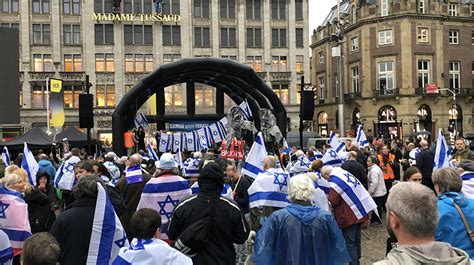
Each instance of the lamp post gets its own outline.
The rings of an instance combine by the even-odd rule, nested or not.
[[[458,139],[457,138],[458,131],[457,130],[457,125],[458,113],[457,108],[456,93],[455,89],[445,88],[440,88],[437,90],[442,91],[447,91],[451,93],[453,98],[454,106],[454,112],[453,114],[455,115],[454,124],[454,140]]]

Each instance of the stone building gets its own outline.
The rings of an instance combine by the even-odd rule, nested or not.
[[[338,126],[337,108],[339,83],[338,78],[341,71],[344,109],[344,127],[347,134],[352,134],[358,124],[362,124],[366,133],[370,136],[392,138],[404,138],[425,131],[435,134],[439,128],[450,131],[452,137],[455,130],[465,136],[474,133],[474,108],[473,104],[474,88],[474,3],[470,0],[348,0],[341,3],[340,10],[340,24],[337,20],[337,7],[334,7],[323,23],[313,32],[311,44],[312,58],[311,82],[318,87],[315,117],[315,130],[324,135]],[[332,52],[339,38],[341,44],[342,57],[333,57]],[[338,72],[340,59],[342,62],[342,70]],[[449,89],[456,94],[455,101]],[[341,33],[338,38],[338,26]]]
[[[39,126],[46,129],[47,79],[52,77],[63,79],[66,120],[65,126],[78,126],[78,97],[83,91],[82,82],[88,74],[92,85],[91,92],[94,96],[95,136],[103,140],[111,138],[111,113],[124,95],[141,77],[163,64],[190,57],[211,57],[224,58],[250,65],[280,97],[288,108],[290,124],[298,124],[299,85],[301,76],[310,74],[309,49],[308,0],[163,0],[158,10],[153,0],[3,0],[0,9],[1,26],[19,28],[20,36],[21,127]],[[186,84],[165,87],[166,113],[186,114]],[[201,84],[195,87],[196,110],[200,113],[216,113],[216,95],[220,95],[214,87]],[[152,97],[142,109],[143,113],[153,115],[157,108]],[[224,101],[227,108],[233,104],[225,95]],[[121,2],[120,6],[114,7],[114,2]]]

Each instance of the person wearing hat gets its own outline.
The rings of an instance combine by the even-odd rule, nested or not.
[[[461,174],[462,182],[462,192],[466,198],[474,199],[474,161],[470,160],[461,160],[457,165],[458,170]]]
[[[144,188],[139,202],[137,208],[137,210],[144,208],[150,208],[159,212],[162,218],[161,233],[161,239],[168,239],[166,234],[169,220],[176,206],[181,199],[192,194],[188,181],[178,175],[178,165],[173,154],[169,153],[165,153],[160,157],[158,169],[155,173],[154,177],[147,182]]]
[[[212,222],[208,235],[209,236],[207,244],[198,251],[189,246],[191,252],[195,252],[196,255],[192,257],[193,264],[198,265],[202,264],[211,265],[215,264],[234,265],[236,260],[236,256],[234,244],[243,244],[247,239],[249,232],[249,227],[245,219],[243,211],[240,208],[234,201],[221,196],[221,191],[224,184],[224,171],[222,165],[215,159],[212,160],[208,158],[203,161],[200,175],[198,178],[198,182],[200,189],[198,193],[183,199],[177,206],[169,223],[168,236],[171,240],[178,240],[177,243],[181,242],[181,237],[195,224],[201,222],[207,218]],[[184,247],[182,251],[187,251],[188,247]]]

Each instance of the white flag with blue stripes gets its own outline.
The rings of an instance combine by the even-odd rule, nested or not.
[[[147,120],[145,115],[143,113],[139,112],[140,113],[137,113],[134,120],[135,127],[137,130],[140,126],[141,127],[146,131],[147,130],[149,130],[149,124]]]
[[[22,168],[27,172],[29,181],[31,185],[36,186],[36,175],[39,169],[39,165],[32,153],[28,147],[27,143],[25,141],[24,146],[24,154],[22,158],[21,165]]]
[[[68,159],[62,163],[62,164],[56,173],[54,181],[54,186],[59,189],[66,190],[72,190],[73,185],[75,184],[76,180],[74,172],[74,165],[81,161],[79,157],[75,156],[73,156]]]
[[[282,153],[285,154],[289,154],[291,151],[291,149],[286,139],[284,137],[283,140],[283,149]]]
[[[189,151],[200,151],[199,137],[196,130],[192,132],[187,132],[185,133],[186,145],[186,150]]]
[[[357,131],[356,142],[359,147],[368,147],[369,145],[368,139],[367,138],[363,130],[362,125],[359,125],[357,129]]]
[[[159,160],[158,156],[154,150],[151,144],[149,142],[147,145],[148,154],[149,158],[154,159],[152,160],[157,161]]]
[[[214,143],[218,143],[225,139],[226,134],[223,127],[220,122],[219,122],[211,124],[208,128],[210,133],[210,134]]]
[[[2,159],[7,166],[11,165],[11,161],[9,151],[7,147],[8,146],[5,146],[2,152]]]
[[[247,101],[248,100],[245,100],[238,106],[243,110],[245,119],[250,120],[251,117],[252,119],[252,112]]]
[[[244,165],[241,173],[253,178],[256,178],[258,174],[264,172],[263,165],[263,159],[267,156],[267,152],[264,143],[263,137],[261,132],[259,132],[249,152],[246,157]]]
[[[409,161],[410,165],[416,165],[416,159],[418,155],[421,151],[420,148],[417,147],[415,148],[409,152]]]
[[[307,173],[310,167],[311,167],[311,163],[308,158],[304,155],[299,158],[298,159],[293,165],[288,167],[288,171],[290,174],[290,176],[296,175],[298,174]]]
[[[330,166],[338,167],[342,165],[343,161],[335,150],[331,148],[328,148],[323,156],[321,160],[322,160],[324,165],[332,165]]]
[[[211,138],[209,134],[209,132],[207,128],[202,128],[197,130],[198,138],[199,136],[200,149],[204,149],[206,150],[212,145]]]
[[[231,200],[233,200],[233,194],[232,189],[228,184],[224,184],[223,188],[221,192],[221,196],[222,196]],[[192,194],[195,194],[199,192],[200,191],[199,186],[197,180],[191,187]]]
[[[351,209],[355,217],[359,220],[367,216],[369,212],[377,208],[377,206],[372,198],[357,178],[347,171],[339,167],[335,167],[331,172],[330,179],[330,184],[331,188],[335,190],[347,204]]]
[[[448,154],[448,150],[449,150],[444,136],[440,127],[439,129],[437,139],[436,149],[435,154],[433,169],[444,168],[450,167],[450,163],[449,165],[450,158]]]
[[[332,148],[336,151],[336,153],[340,154],[341,152],[345,151],[345,144],[341,141],[340,140],[332,130],[330,133],[330,137],[328,141],[328,143],[331,147]]]
[[[201,161],[201,159],[197,158],[192,158],[194,159],[189,158],[185,163],[183,163],[184,172],[184,176],[188,178],[193,177],[199,177],[200,174],[199,169],[199,165]]]
[[[265,206],[284,208],[290,203],[287,199],[288,193],[288,184],[290,180],[289,174],[280,169],[272,168],[268,170],[259,174],[251,185],[248,190],[250,208]]]
[[[160,152],[164,153],[170,151],[171,147],[172,137],[172,135],[165,133],[160,133],[160,137],[158,147],[159,152]]]
[[[87,264],[111,264],[114,259],[118,256],[119,250],[123,247],[128,247],[129,245],[125,231],[118,217],[115,212],[112,204],[108,197],[104,187],[99,183],[97,183],[98,192],[95,209],[92,230],[88,253]]]
[[[0,228],[0,264],[5,265],[11,265],[13,260],[13,249],[10,242],[8,235],[2,230]]]
[[[176,133],[172,135],[172,140],[173,138],[172,145],[172,152],[176,152],[179,150],[183,150],[183,147],[186,142],[184,138],[185,136],[184,134],[180,133]]]

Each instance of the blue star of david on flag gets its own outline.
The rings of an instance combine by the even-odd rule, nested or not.
[[[6,204],[0,201],[0,218],[5,219],[6,219],[6,213],[5,213],[7,208],[9,207],[9,204]]]
[[[174,200],[168,195],[164,201],[158,201],[158,204],[160,208],[159,212],[160,214],[165,216],[169,219],[171,218],[174,208],[177,204],[180,201],[178,200]],[[171,204],[173,207],[171,211],[168,211],[165,209],[167,204]]]
[[[344,176],[348,177],[347,178],[347,182],[353,184],[354,186],[354,188],[358,186],[356,185],[360,185],[360,183],[353,175],[348,172],[347,172],[343,174],[345,175]]]
[[[333,158],[337,158],[337,152],[336,154],[335,150],[331,149],[328,151],[330,156]]]
[[[113,242],[120,248],[124,247],[125,246],[125,242],[127,239],[125,232],[123,232],[123,237],[120,239]]]
[[[187,141],[190,145],[192,143],[192,139],[188,139]]]
[[[284,173],[275,173],[274,175],[274,179],[275,178],[273,183],[279,185],[280,190],[282,190],[283,187],[288,185],[287,181],[288,177],[288,174]],[[281,176],[283,180],[281,181],[280,182],[281,178],[280,178]]]
[[[197,168],[199,165],[200,161],[198,160],[194,160],[193,162],[193,166]]]
[[[167,141],[166,140],[162,140],[161,142],[163,145],[167,144]]]
[[[308,167],[310,167],[310,164],[309,163],[305,163],[304,160],[305,157],[303,156],[300,158],[299,159],[301,166]]]
[[[74,165],[70,163],[66,163],[65,170],[66,174],[67,173],[73,172],[74,169]]]
[[[211,132],[214,134],[212,135],[217,135],[219,133],[216,131]]]

